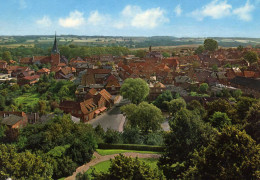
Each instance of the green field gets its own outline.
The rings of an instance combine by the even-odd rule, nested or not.
[[[38,94],[24,93],[26,94],[22,94],[24,95],[18,97],[14,100],[15,104],[19,106],[20,105],[24,106],[25,107],[33,107],[37,105],[38,105],[40,95]]]
[[[160,152],[148,151],[141,151],[131,150],[115,149],[98,149],[95,151],[99,152],[97,153],[103,156],[105,155],[109,155],[123,153],[131,152],[136,153],[151,154],[160,154]]]
[[[86,173],[90,175],[92,172],[93,168],[97,169],[96,170],[96,171],[101,172],[101,171],[103,172],[107,172],[110,166],[111,162],[110,160],[106,161],[105,161],[97,164],[88,170]],[[147,164],[149,164],[153,169],[157,167],[157,165],[158,159],[148,158],[142,158],[138,159],[146,163]]]

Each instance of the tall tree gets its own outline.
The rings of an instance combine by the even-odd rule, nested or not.
[[[219,112],[215,112],[209,120],[213,127],[214,127],[220,130],[227,125],[231,125],[231,120],[227,115],[226,113]]]
[[[212,140],[208,146],[195,153],[192,160],[193,164],[185,174],[186,179],[259,179],[260,177],[259,171],[260,163],[260,150],[253,139],[243,131],[243,133],[234,127],[228,126]]]
[[[213,39],[206,39],[204,42],[204,46],[205,50],[214,51],[218,49],[218,45],[217,41],[216,41]]]
[[[4,51],[2,55],[3,60],[5,60],[9,62],[12,58],[10,51]]]
[[[154,105],[163,110],[167,110],[168,109],[167,104],[167,102],[169,102],[174,99],[173,98],[171,91],[167,90],[165,91],[156,98],[156,99],[153,103]]]
[[[249,51],[245,53],[247,54],[244,55],[244,59],[251,64],[258,61],[258,56],[256,52],[253,51]]]
[[[160,129],[161,128],[160,124],[163,122],[163,118],[161,110],[152,104],[148,104],[147,102],[143,102],[138,105],[131,104],[121,107],[121,111],[125,113],[127,118],[129,121],[131,127],[139,127],[143,132],[156,131]]]
[[[173,115],[183,108],[186,108],[186,103],[184,99],[180,98],[176,99],[171,100],[169,103],[167,103],[169,111],[172,115]]]
[[[120,93],[124,98],[129,99],[132,103],[137,104],[138,104],[144,100],[149,94],[149,87],[147,83],[143,80],[139,78],[135,79],[131,78],[127,78],[129,79],[126,79],[121,87],[120,92]]]

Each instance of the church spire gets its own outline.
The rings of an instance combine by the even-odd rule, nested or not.
[[[58,46],[57,45],[56,32],[55,33],[55,38],[52,50],[52,54],[56,54],[59,53]]]

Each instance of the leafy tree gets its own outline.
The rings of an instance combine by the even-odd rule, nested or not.
[[[256,102],[256,100],[252,98],[248,97],[240,97],[236,105],[237,113],[238,113],[238,117],[242,120],[244,120],[246,116],[248,111],[249,111],[249,109],[252,105],[252,104]]]
[[[147,102],[143,102],[138,105],[130,104],[121,107],[121,111],[125,113],[130,125],[132,128],[139,127],[143,132],[156,131],[162,128],[160,126],[163,120],[162,111],[152,104],[148,104]]]
[[[228,126],[212,140],[208,146],[195,153],[192,160],[193,164],[185,174],[187,179],[259,179],[260,177],[259,171],[260,163],[260,151],[254,140],[244,132],[239,131],[234,127],[230,127]]]
[[[137,50],[135,55],[140,58],[144,58],[146,54],[146,51],[144,50]]]
[[[184,99],[180,98],[176,99],[171,100],[169,103],[167,103],[169,111],[172,115],[173,115],[179,111],[183,108],[186,108],[186,103]]]
[[[169,134],[167,134],[164,141],[165,145],[165,151],[159,161],[158,165],[163,171],[167,179],[182,179],[182,173],[188,168],[190,164],[189,160],[194,150],[199,149],[203,146],[206,146],[212,138],[215,132],[209,124],[205,124],[200,118],[199,115],[195,114],[188,110],[183,108],[174,115],[173,119],[169,121],[169,123],[171,130]]]
[[[231,118],[230,120],[226,113],[219,112],[215,112],[209,120],[213,127],[214,127],[220,130],[227,125],[231,125]]]
[[[169,102],[174,99],[173,98],[171,91],[167,90],[165,91],[157,97],[155,101],[153,103],[154,105],[163,110],[167,110],[168,109],[166,101],[167,102]]]
[[[256,102],[258,103],[253,104],[250,108],[247,114],[246,118],[246,122],[245,129],[248,135],[249,134],[257,143],[258,145],[260,142],[260,102]]]
[[[0,144],[0,179],[5,179],[9,178],[16,179],[23,179],[21,180],[30,179],[37,179],[42,180],[47,179],[51,179],[52,175],[52,169],[51,165],[43,161],[41,157],[31,153],[32,152],[26,151],[21,153],[17,153],[16,150],[15,146],[11,145],[8,145]]]
[[[127,127],[123,129],[125,130],[124,131],[122,135],[123,136],[123,140],[125,144],[143,144],[144,139],[142,134],[141,133],[139,128],[131,128]]]
[[[206,93],[209,87],[207,83],[202,83],[201,85],[200,83],[199,90],[201,93]]]
[[[104,180],[102,179],[111,180],[117,180],[126,179],[137,180],[160,179],[164,179],[163,175],[157,170],[159,169],[153,169],[148,165],[136,158],[127,157],[121,154],[117,156],[116,155],[115,159],[111,159],[111,164],[109,169],[108,172],[104,172],[98,173],[94,170],[92,174],[94,180]]]
[[[131,78],[127,78],[129,79],[126,79],[121,87],[120,92],[120,93],[123,97],[124,98],[129,99],[132,103],[137,104],[138,104],[144,100],[149,94],[149,87],[147,83],[143,80],[139,78],[135,79]]]
[[[163,52],[162,54],[164,58],[170,57],[170,54],[166,52]]]
[[[241,45],[239,45],[237,48],[237,50],[241,51],[245,48]]]
[[[236,90],[231,92],[233,97],[237,99],[242,96],[243,92],[239,89]]]
[[[199,101],[195,100],[191,101],[187,106],[187,109],[192,111],[198,114],[199,114],[202,119],[206,117],[207,112],[204,107],[203,107]]]
[[[213,71],[218,72],[219,70],[218,71],[218,67],[215,63],[212,67],[212,69]]]
[[[5,100],[4,96],[0,95],[0,110],[3,111],[5,107]]]
[[[155,145],[162,146],[163,144],[163,135],[165,135],[161,132],[152,132],[148,134],[147,134],[145,138],[145,144],[150,145]]]
[[[206,39],[204,42],[204,46],[205,50],[214,51],[218,49],[218,45],[217,41],[216,41],[213,39]]]
[[[251,64],[258,61],[258,56],[256,52],[253,51],[249,51],[245,53],[247,54],[244,55],[244,59]]]
[[[195,50],[195,54],[197,54],[198,55],[203,53],[205,49],[204,46],[200,45],[202,46],[200,46]]]
[[[122,143],[123,142],[122,138],[122,134],[119,132],[115,130],[109,129],[108,129],[105,134],[105,135],[104,139],[105,143],[118,144]]]
[[[8,62],[13,59],[12,58],[10,51],[4,51],[2,55],[2,59],[8,61]]]

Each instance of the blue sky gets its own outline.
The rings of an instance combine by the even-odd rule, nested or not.
[[[1,11],[0,16],[0,35],[50,35],[57,31],[57,34],[91,35],[132,36],[159,36],[194,37],[255,37],[260,38],[260,0],[7,0],[0,0],[0,7]]]

